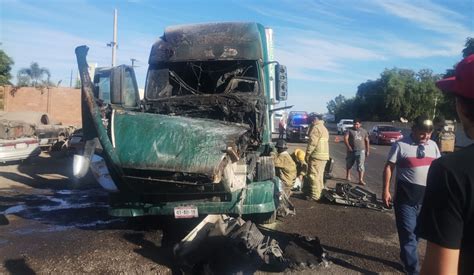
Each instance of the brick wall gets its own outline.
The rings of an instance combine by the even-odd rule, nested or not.
[[[64,125],[73,125],[80,128],[82,124],[81,120],[80,89],[76,89],[63,87],[54,87],[41,89],[37,89],[32,87],[24,87],[12,92],[13,87],[9,86],[0,87],[0,91],[4,89],[4,100],[3,98],[4,111],[8,112],[19,111],[28,111],[47,112],[56,122],[60,122]]]

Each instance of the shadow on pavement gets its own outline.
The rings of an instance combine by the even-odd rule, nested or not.
[[[342,249],[326,245],[323,245],[325,249],[331,252],[337,253],[368,260],[370,261],[377,262],[381,263],[387,266],[389,266],[401,272],[403,272],[403,267],[400,263],[382,259],[372,256],[362,254],[352,251]],[[368,272],[369,271],[363,269],[361,270],[356,270],[359,269],[359,268],[341,259],[334,258],[330,259],[335,263],[344,267],[352,269],[356,271],[364,273]],[[371,273],[376,274],[375,272],[371,272]]]
[[[173,246],[182,240],[204,217],[201,217],[197,219],[183,220],[176,220],[171,217],[163,216],[151,216],[130,220],[130,226],[136,230],[142,232],[127,232],[123,234],[123,238],[127,241],[140,247],[140,248],[134,250],[134,252],[160,265],[164,265],[171,269],[173,274],[183,274],[173,254]],[[157,234],[158,232],[159,236],[152,236]]]
[[[36,274],[29,266],[26,262],[25,259],[9,259],[4,261],[4,267],[12,274],[20,274],[29,275]]]

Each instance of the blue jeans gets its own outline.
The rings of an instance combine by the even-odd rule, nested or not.
[[[406,274],[419,274],[420,269],[418,261],[418,252],[417,248],[418,244],[418,238],[414,233],[416,225],[417,218],[419,214],[421,209],[421,205],[412,205],[401,203],[394,203],[396,223],[399,238],[400,246],[400,257],[405,269]]]

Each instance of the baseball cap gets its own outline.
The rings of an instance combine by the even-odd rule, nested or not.
[[[443,79],[436,82],[436,86],[444,92],[449,92],[462,97],[470,99],[474,99],[474,54],[472,54],[462,60],[456,67],[455,72],[455,76]]]

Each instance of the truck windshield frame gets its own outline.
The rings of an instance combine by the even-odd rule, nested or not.
[[[147,79],[145,97],[146,101],[152,101],[166,99],[172,97],[176,97],[194,95],[220,95],[242,93],[256,95],[263,95],[261,80],[259,62],[255,60],[214,60],[212,61],[164,62],[154,65],[150,65],[148,72]]]

